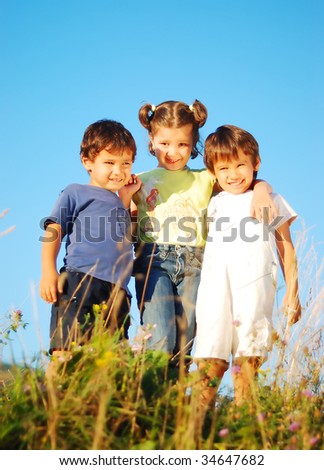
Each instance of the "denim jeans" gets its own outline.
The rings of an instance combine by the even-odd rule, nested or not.
[[[148,348],[167,352],[175,356],[181,351],[189,354],[192,347],[196,329],[195,314],[196,300],[203,258],[203,248],[180,245],[154,244],[143,244],[136,247],[136,258],[134,266],[135,284],[137,300],[141,315],[141,323],[147,327],[152,326],[149,331],[152,336],[148,341]]]

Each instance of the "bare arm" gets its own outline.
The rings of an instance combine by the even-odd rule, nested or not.
[[[56,263],[61,244],[62,236],[62,230],[59,224],[52,223],[46,228],[42,245],[42,275],[40,283],[40,294],[41,298],[50,303],[55,303],[57,300],[58,293],[62,293],[63,287],[59,280],[59,274],[57,270]]]
[[[132,225],[132,234],[133,240],[134,242],[138,242],[137,238],[138,234],[137,230],[138,228],[138,220],[137,218],[138,214],[137,207],[133,201],[131,203],[130,210]]]
[[[265,208],[269,208],[268,218],[270,222],[277,214],[277,210],[271,195],[272,191],[272,187],[266,181],[260,180],[256,180],[254,184],[253,191],[253,196],[251,204],[251,209],[250,216],[257,218],[261,222],[263,218]]]
[[[118,192],[118,195],[123,203],[124,207],[127,209],[129,209],[131,205],[133,195],[139,190],[142,184],[142,183],[139,177],[134,174],[132,174],[130,180],[127,185],[123,186]]]
[[[301,318],[301,306],[299,298],[298,279],[298,270],[296,254],[291,238],[288,221],[279,227],[276,232],[276,241],[280,264],[281,266],[286,285],[286,293],[283,301],[285,310],[288,315],[288,324],[294,324]]]

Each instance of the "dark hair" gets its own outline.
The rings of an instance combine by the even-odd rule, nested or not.
[[[259,147],[255,138],[248,132],[238,127],[231,125],[224,125],[217,128],[215,132],[211,133],[205,140],[204,153],[204,162],[208,170],[212,173],[214,173],[214,163],[221,159],[231,160],[234,159],[238,159],[238,151],[241,150],[246,155],[251,156],[252,164],[255,165],[258,159],[261,160],[259,153]],[[256,177],[256,171],[254,176]]]
[[[131,133],[120,123],[112,120],[102,119],[88,126],[84,133],[80,148],[80,152],[81,158],[86,158],[93,161],[100,152],[104,149],[112,153],[119,153],[129,149],[133,155],[133,161],[134,161],[137,149],[135,141]]]
[[[199,128],[205,124],[208,115],[206,107],[199,101],[195,100],[193,104],[190,106],[183,102],[177,101],[165,101],[156,106],[156,107],[148,103],[142,106],[139,111],[139,120],[143,127],[148,130],[149,134],[155,135],[154,134],[159,127],[175,128],[179,128],[191,123],[193,127],[193,144],[191,158],[196,158],[200,152],[198,148],[200,143]],[[149,150],[152,155],[154,155],[151,141],[149,144]]]

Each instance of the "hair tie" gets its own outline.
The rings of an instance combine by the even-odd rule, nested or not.
[[[151,106],[151,110],[153,114],[154,113],[156,109],[156,106],[152,104]]]
[[[193,112],[194,111],[194,107],[192,103],[189,107],[190,111]]]

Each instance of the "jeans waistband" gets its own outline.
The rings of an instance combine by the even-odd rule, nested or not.
[[[199,247],[187,245],[181,245],[175,244],[177,245],[169,244],[162,244],[146,243],[145,242],[144,247],[138,246],[137,248],[145,250],[145,252],[152,252],[152,253],[157,250],[161,251],[170,252],[176,252],[176,253],[189,251],[187,252],[192,253],[200,254],[204,252],[204,247]]]

